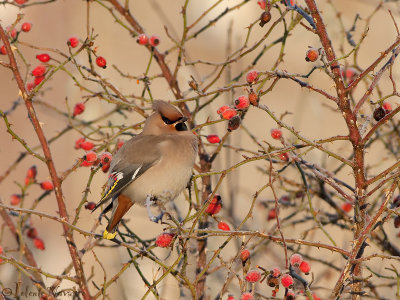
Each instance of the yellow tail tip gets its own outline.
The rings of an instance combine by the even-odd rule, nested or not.
[[[109,240],[110,240],[114,239],[117,233],[118,232],[111,233],[106,230],[105,230],[103,234],[103,238]]]

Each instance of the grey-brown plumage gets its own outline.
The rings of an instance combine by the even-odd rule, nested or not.
[[[155,112],[147,118],[142,133],[127,141],[114,156],[110,168],[110,174],[106,190],[103,197],[94,210],[101,205],[112,199],[111,203],[103,210],[102,214],[112,209],[112,213],[109,224],[103,234],[104,238],[111,239],[115,237],[115,231],[120,220],[134,203],[144,204],[151,199],[156,199],[163,202],[172,201],[179,195],[189,182],[197,153],[197,138],[192,132],[188,130],[185,124],[186,119],[181,112],[172,105],[162,101],[154,101],[153,108]]]

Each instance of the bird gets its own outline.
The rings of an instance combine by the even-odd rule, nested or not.
[[[186,124],[187,118],[173,105],[161,100],[154,100],[152,107],[154,111],[145,121],[142,132],[132,138],[123,145],[114,156],[110,165],[109,174],[105,190],[101,199],[91,212],[93,212],[100,206],[112,200],[100,214],[100,218],[111,209],[112,213],[107,226],[103,233],[103,238],[111,240],[115,238],[118,225],[122,218],[134,203],[145,206],[151,220],[157,222],[162,218],[163,212],[155,218],[151,213],[150,206],[156,203],[163,207],[164,203],[174,200],[188,185],[193,173],[193,168],[198,150],[198,143],[197,136],[189,130]]]

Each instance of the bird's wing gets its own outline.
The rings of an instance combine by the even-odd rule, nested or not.
[[[144,135],[139,135],[126,142],[123,146],[116,154],[113,159],[110,168],[110,172],[106,188],[101,200],[92,211],[94,211],[100,206],[105,203],[110,199],[117,195],[130,184],[158,162],[162,156],[158,146],[159,140],[156,136]]]

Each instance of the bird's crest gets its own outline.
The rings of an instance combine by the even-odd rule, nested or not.
[[[163,117],[174,123],[183,117],[183,114],[174,106],[164,101],[158,100],[157,100],[153,102],[153,109],[159,113]]]

